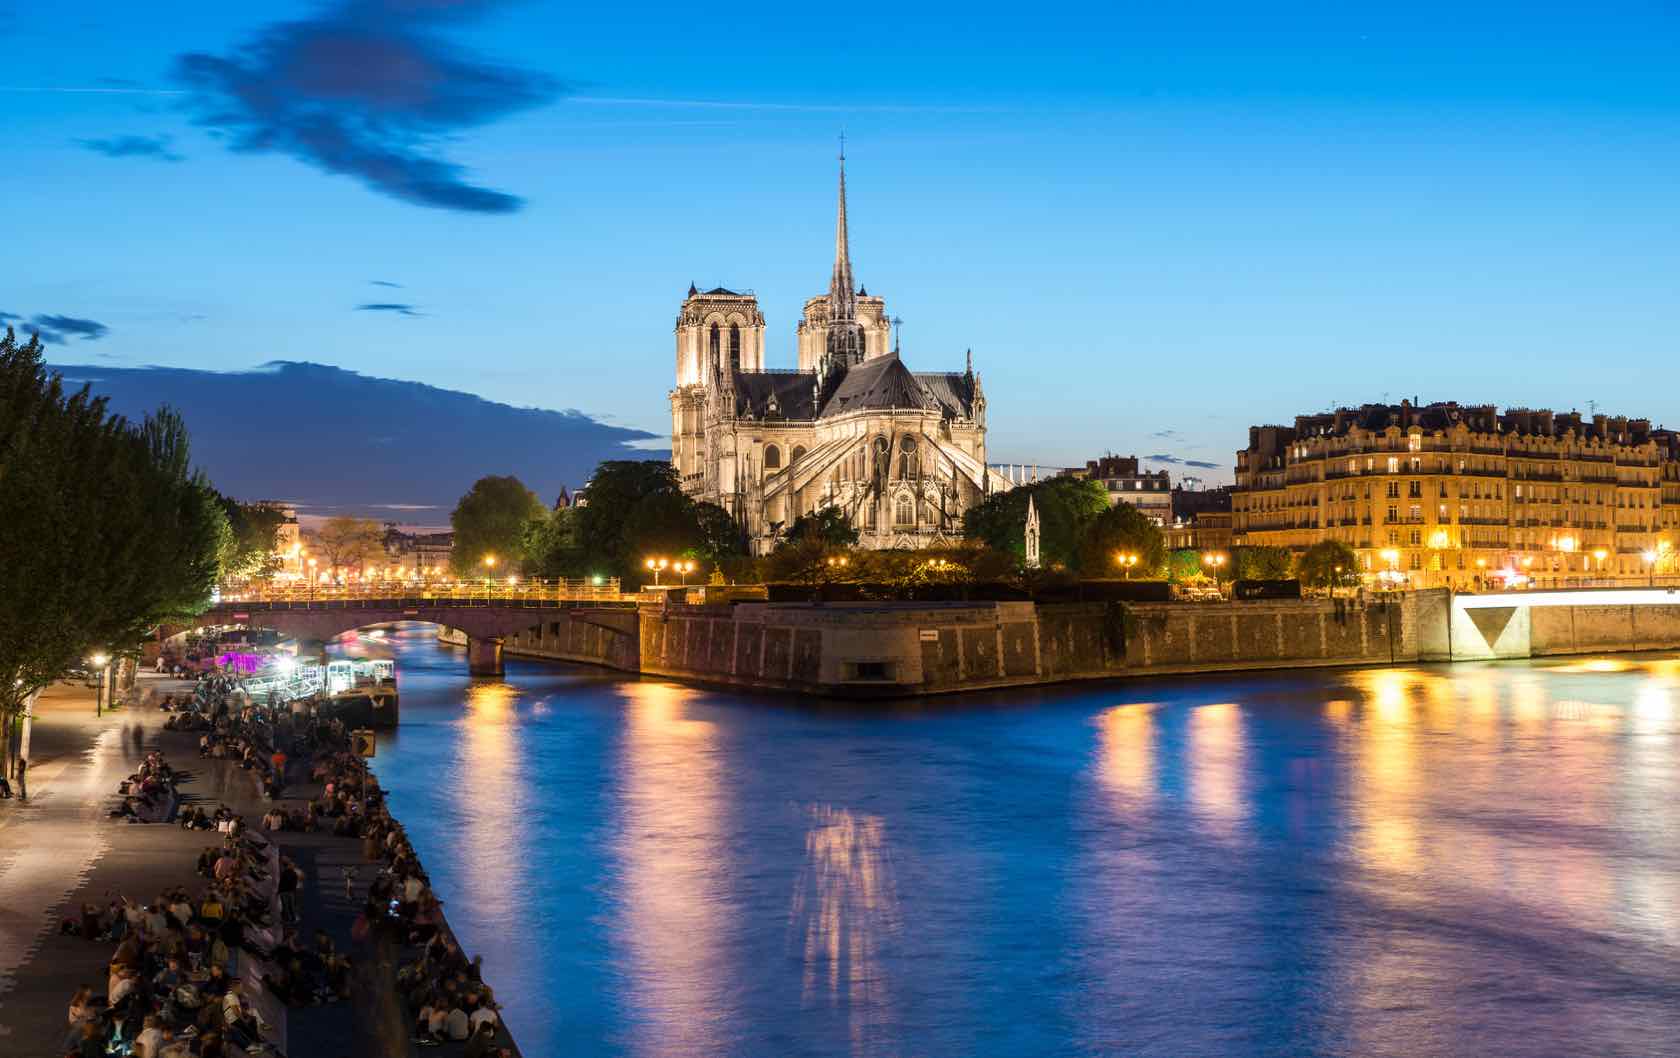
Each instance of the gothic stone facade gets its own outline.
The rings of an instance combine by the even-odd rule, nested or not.
[[[841,166],[834,269],[828,294],[808,300],[797,328],[798,370],[765,368],[765,320],[754,295],[725,289],[689,290],[676,322],[676,387],[671,391],[673,462],[688,495],[728,509],[741,525],[755,553],[766,553],[797,516],[836,507],[852,522],[866,548],[923,547],[959,539],[963,512],[987,493],[985,398],[970,359],[963,372],[911,372],[899,358],[884,300],[853,285],[849,253],[844,170]]]

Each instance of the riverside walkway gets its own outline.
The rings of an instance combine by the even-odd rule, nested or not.
[[[223,803],[254,825],[272,803],[261,797],[252,776],[233,760],[199,758],[196,733],[163,730],[164,713],[142,706],[94,717],[93,701],[77,688],[59,687],[37,707],[29,803],[0,802],[0,1056],[55,1055],[66,1031],[66,1006],[77,986],[88,983],[102,994],[114,944],[59,934],[58,922],[85,901],[104,905],[120,893],[141,902],[178,885],[197,892],[204,881],[194,872],[199,851],[217,841],[214,832],[185,831],[172,824],[131,825],[107,816],[119,783],[134,771],[147,752],[160,751],[188,777],[180,788],[183,805],[197,804],[208,811]],[[385,944],[355,944],[350,930],[376,866],[363,860],[360,842],[323,832],[284,832],[270,836],[305,873],[299,901],[301,937],[323,928],[356,963],[351,1001],[284,1011],[284,1052],[312,1057],[417,1055],[394,984],[396,954]],[[142,691],[147,697],[190,690],[191,683],[143,678]],[[321,793],[318,785],[292,784],[280,806],[293,805]],[[346,899],[342,879],[345,866],[359,869],[357,900]],[[427,1050],[444,1056],[460,1052],[459,1044]]]

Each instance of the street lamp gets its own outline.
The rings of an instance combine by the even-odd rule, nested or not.
[[[1600,548],[1593,551],[1592,555],[1597,565],[1597,572],[1602,576],[1603,568],[1603,564],[1608,553],[1606,549]]]
[[[1657,551],[1650,549],[1643,551],[1641,557],[1648,569],[1649,585],[1654,587],[1654,570],[1659,556]]]
[[[1129,580],[1131,569],[1136,566],[1140,558],[1136,553],[1117,552],[1114,557],[1115,563],[1122,568],[1125,579]]]
[[[679,560],[673,564],[672,568],[681,575],[681,584],[686,587],[686,576],[695,569],[695,563],[692,561],[683,561]]]
[[[670,560],[662,557],[656,558],[651,557],[645,560],[645,567],[653,573],[656,587],[660,586],[660,576],[662,572],[670,566]]]
[[[110,659],[105,653],[99,652],[94,654],[88,659],[91,666],[99,672],[99,682],[96,689],[96,716],[102,716],[102,710],[105,690],[106,676]]]

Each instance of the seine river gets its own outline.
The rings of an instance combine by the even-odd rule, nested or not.
[[[375,765],[469,952],[479,953],[527,1056],[1400,1055],[1647,1055],[1680,1053],[1680,661],[1651,658],[1357,670],[1105,684],[863,709],[810,699],[764,699],[513,660],[505,681],[468,680],[463,654],[416,628],[363,647],[398,656],[403,726],[382,741]]]

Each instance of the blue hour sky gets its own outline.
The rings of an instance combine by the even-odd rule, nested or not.
[[[1664,4],[1116,4],[997,8],[968,5],[574,5],[486,0],[336,0],[326,3],[0,3],[0,122],[7,148],[0,170],[0,310],[55,339],[54,362],[240,369],[277,359],[309,360],[667,432],[674,315],[690,281],[756,290],[769,323],[771,366],[791,366],[799,301],[826,288],[832,252],[836,133],[846,130],[855,275],[902,320],[905,358],[917,369],[957,368],[971,346],[989,396],[991,458],[1069,464],[1112,450],[1223,481],[1248,424],[1387,396],[1604,409],[1680,424],[1677,390],[1680,15]]]

